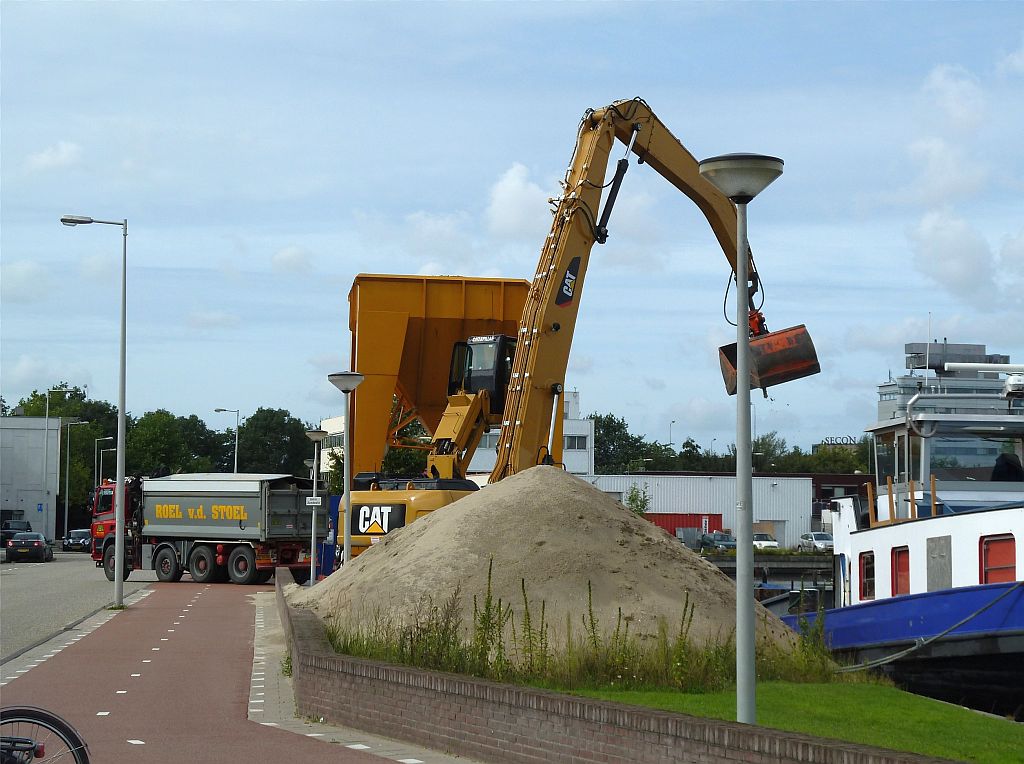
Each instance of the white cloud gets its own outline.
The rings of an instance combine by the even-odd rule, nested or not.
[[[573,375],[587,376],[593,372],[595,364],[593,357],[586,355],[573,353],[570,357],[569,362],[566,370]]]
[[[975,129],[986,117],[986,100],[984,92],[973,75],[960,66],[939,65],[930,72],[924,83],[923,91],[926,96],[932,98],[951,126],[957,129]]]
[[[541,242],[549,230],[551,217],[547,200],[550,195],[529,179],[529,170],[522,164],[514,163],[491,188],[489,205],[485,213],[487,228],[492,235],[517,240],[527,239],[532,242]]]
[[[1024,75],[1024,35],[1022,35],[1021,45],[1014,51],[1008,54],[1000,60],[997,67],[998,71],[1005,74],[1018,75]]]
[[[186,323],[190,328],[198,330],[226,328],[232,328],[240,324],[240,319],[237,315],[223,311],[210,311],[194,310],[189,313],[186,318]]]
[[[643,382],[644,386],[651,390],[660,391],[665,390],[667,386],[663,379],[650,377],[644,377]]]
[[[919,175],[904,194],[922,203],[928,205],[944,204],[953,200],[972,196],[981,188],[987,177],[987,170],[980,162],[968,158],[961,149],[940,138],[932,137],[917,140],[911,143],[908,150],[910,155],[920,166]]]
[[[24,260],[11,263],[4,263],[0,268],[2,275],[0,279],[0,293],[4,302],[13,303],[31,303],[45,298],[50,285],[49,273],[43,266],[33,261]]]
[[[12,363],[5,361],[3,373],[4,395],[9,405],[15,405],[17,401],[33,390],[44,390],[59,380],[69,380],[76,386],[88,388],[92,382],[92,375],[87,367],[77,363],[57,362],[47,358],[43,358],[22,354]]]
[[[95,282],[105,282],[115,278],[119,272],[119,265],[116,258],[106,255],[98,254],[84,257],[80,260],[79,269],[82,277]]]
[[[915,264],[919,271],[945,288],[952,294],[972,301],[977,308],[991,309],[991,301],[995,294],[994,268],[996,264],[992,250],[980,232],[948,210],[927,212],[910,234]]]
[[[279,273],[309,273],[312,269],[312,262],[310,253],[300,247],[290,246],[277,251],[272,257],[272,269]]]
[[[77,164],[81,155],[81,147],[77,144],[66,141],[60,141],[55,145],[28,156],[25,163],[27,169],[31,172],[62,168]]]

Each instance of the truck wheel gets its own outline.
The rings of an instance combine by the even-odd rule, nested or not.
[[[190,559],[189,570],[194,581],[198,583],[210,583],[214,581],[216,572],[216,567],[214,554],[210,547],[203,545],[195,546]]]
[[[296,584],[303,585],[309,581],[310,577],[310,572],[308,567],[302,568],[292,568],[291,570],[293,578]]]
[[[268,582],[274,574],[274,570],[258,570],[255,581],[255,583],[260,584],[264,584]]]
[[[107,578],[111,582],[115,580],[115,545],[111,544],[104,550],[103,563],[104,572]],[[130,573],[130,569],[126,559],[124,562],[122,580],[127,580]]]
[[[155,559],[156,576],[160,582],[176,582],[181,579],[183,572],[175,553],[172,549],[165,547],[158,552]]]
[[[241,545],[233,549],[229,557],[227,568],[230,580],[236,584],[247,585],[255,581],[258,573],[253,548],[247,545]]]

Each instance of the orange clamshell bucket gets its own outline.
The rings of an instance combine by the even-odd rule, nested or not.
[[[816,374],[820,372],[820,367],[814,346],[804,324],[750,338],[750,357],[749,362],[751,389],[760,388],[765,390],[769,387]],[[733,343],[719,348],[720,364],[727,392],[731,396],[736,393],[737,374],[736,370],[737,344]]]

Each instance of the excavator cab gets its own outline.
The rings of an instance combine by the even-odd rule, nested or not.
[[[484,389],[488,392],[492,412],[497,413],[503,411],[516,348],[516,339],[505,335],[472,336],[467,342],[457,342],[453,350],[448,387],[448,396],[460,393],[476,393]]]

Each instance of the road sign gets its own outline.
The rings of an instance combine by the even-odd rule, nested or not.
[[[306,506],[310,506],[317,507],[321,506],[322,497],[316,496],[307,496],[305,502],[306,500]]]

